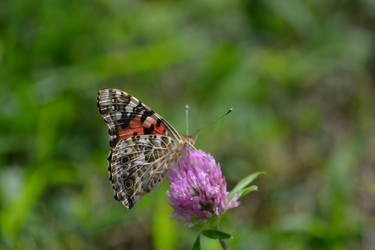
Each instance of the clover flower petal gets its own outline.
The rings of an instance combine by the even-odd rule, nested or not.
[[[196,150],[190,149],[185,155],[181,157],[175,167],[171,169],[168,179],[170,183],[170,189],[167,193],[170,205],[175,209],[173,216],[181,217],[185,219],[188,225],[192,226],[199,222],[204,222],[208,219],[214,216],[219,217],[226,211],[231,208],[238,206],[237,195],[228,200],[228,195],[226,181],[221,171],[220,166],[211,155],[201,150]]]

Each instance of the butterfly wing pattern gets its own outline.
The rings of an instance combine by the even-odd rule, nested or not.
[[[100,90],[98,94],[97,101],[99,111],[109,128],[109,136],[110,152],[108,157],[109,167],[109,178],[113,185],[115,199],[119,201],[127,208],[132,208],[137,201],[145,194],[154,189],[166,176],[170,168],[175,165],[181,155],[190,147],[194,148],[193,145],[194,141],[189,137],[183,137],[163,118],[137,99],[124,91],[109,88]]]

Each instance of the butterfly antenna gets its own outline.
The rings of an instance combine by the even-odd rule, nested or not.
[[[230,108],[227,112],[215,120],[211,122],[210,122],[204,126],[194,131],[193,135],[197,134],[198,132],[204,128],[205,128],[215,123],[226,116],[227,115],[233,111],[233,108]]]
[[[186,127],[186,135],[189,135],[189,106],[187,103],[185,107],[185,111]]]

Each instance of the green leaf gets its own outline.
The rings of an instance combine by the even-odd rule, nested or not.
[[[201,249],[200,244],[200,235],[198,235],[193,245],[193,250],[200,250]]]
[[[227,239],[231,238],[231,235],[221,231],[209,229],[210,230],[205,230],[201,232],[201,234],[209,238],[214,239]]]
[[[246,188],[246,186],[247,186],[256,179],[262,176],[266,175],[266,173],[264,172],[259,172],[249,175],[238,182],[237,184],[229,194],[229,198],[230,200],[233,196],[233,195],[237,193],[237,194],[242,193],[240,192]],[[254,189],[253,191],[255,191]]]
[[[255,191],[259,190],[258,189],[258,187],[254,185],[252,186],[251,186],[247,188],[240,190],[238,194],[238,199],[239,199],[243,197],[249,193]]]

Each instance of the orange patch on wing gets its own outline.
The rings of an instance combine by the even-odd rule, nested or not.
[[[166,134],[166,130],[164,126],[160,123],[159,122],[159,126],[157,126],[158,122],[158,119],[151,116],[149,117],[147,117],[143,123],[144,127],[149,128],[153,125],[153,134],[167,135]]]
[[[154,132],[155,134],[166,135],[166,131],[165,127],[161,125],[162,126],[156,127],[154,128]]]
[[[157,120],[151,117],[148,117],[142,124],[140,121],[140,116],[137,117],[130,121],[129,125],[126,129],[121,126],[117,126],[117,132],[119,139],[126,139],[135,135],[144,135],[145,133],[145,129],[149,129],[153,125],[152,135],[153,134],[167,135],[166,134],[166,130],[164,126],[160,124],[157,128],[156,126],[157,124]]]
[[[131,137],[135,135],[143,135],[144,133],[144,131],[142,127],[136,128],[125,128],[125,129],[120,126],[118,126],[117,129],[119,139],[126,139]]]
[[[130,121],[129,125],[129,129],[143,128],[144,127],[142,123],[137,119],[134,119]]]

